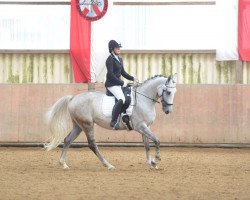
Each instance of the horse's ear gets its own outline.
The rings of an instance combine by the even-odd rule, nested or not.
[[[177,83],[177,73],[175,73],[172,78],[173,82],[173,83]]]
[[[171,81],[171,76],[169,76],[166,82],[166,84],[169,83],[170,79]]]

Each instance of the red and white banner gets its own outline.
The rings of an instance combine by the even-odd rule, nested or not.
[[[90,52],[91,26],[91,22],[82,17],[81,16],[79,12],[77,3],[79,3],[75,0],[71,0],[71,14],[70,35],[70,51],[71,61],[74,73],[74,81],[77,82],[89,82],[91,81],[90,76]]]
[[[107,10],[108,4],[107,0],[94,1],[78,0],[71,0],[71,13],[70,36],[70,50],[71,62],[73,67],[74,75],[74,82],[95,82],[95,76],[93,76],[93,72],[94,67],[91,66],[92,61],[91,57],[94,56],[91,46],[92,46],[92,38],[91,34],[92,30],[92,21],[98,20],[104,16]]]
[[[217,10],[217,20],[218,26],[216,31],[217,31],[218,42],[216,52],[216,60],[220,61],[229,60],[235,60],[250,61],[250,0],[220,0],[216,2]]]
[[[238,44],[239,58],[244,61],[250,61],[250,0],[239,0],[239,5],[238,24]]]

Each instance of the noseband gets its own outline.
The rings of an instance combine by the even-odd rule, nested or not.
[[[174,104],[172,103],[173,104],[168,103],[165,101],[163,95],[165,91],[166,93],[166,89],[164,91],[163,89],[161,96],[160,95],[162,105],[164,106],[162,107],[171,106]],[[175,87],[166,86],[166,88],[175,88]]]

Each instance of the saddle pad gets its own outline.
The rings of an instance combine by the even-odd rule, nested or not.
[[[107,117],[112,117],[112,111],[115,103],[115,99],[114,96],[110,96],[104,95],[102,103],[102,113]]]
[[[115,98],[114,96],[110,96],[104,95],[102,102],[102,112],[104,116],[108,117],[112,117],[112,111],[115,104]],[[126,110],[127,115],[130,116],[132,115],[133,110],[134,100],[133,95],[129,96],[131,97],[131,101],[129,106]]]

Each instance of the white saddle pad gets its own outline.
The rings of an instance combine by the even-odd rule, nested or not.
[[[102,113],[107,117],[112,117],[112,111],[115,104],[115,98],[114,96],[110,96],[104,95],[102,103]],[[127,115],[130,116],[132,115],[133,108],[134,102],[133,95],[131,95],[131,101],[130,105],[126,110]]]
[[[112,116],[112,112],[115,102],[115,97],[111,96],[104,95],[102,103],[102,110],[103,114],[107,117],[111,117]]]

